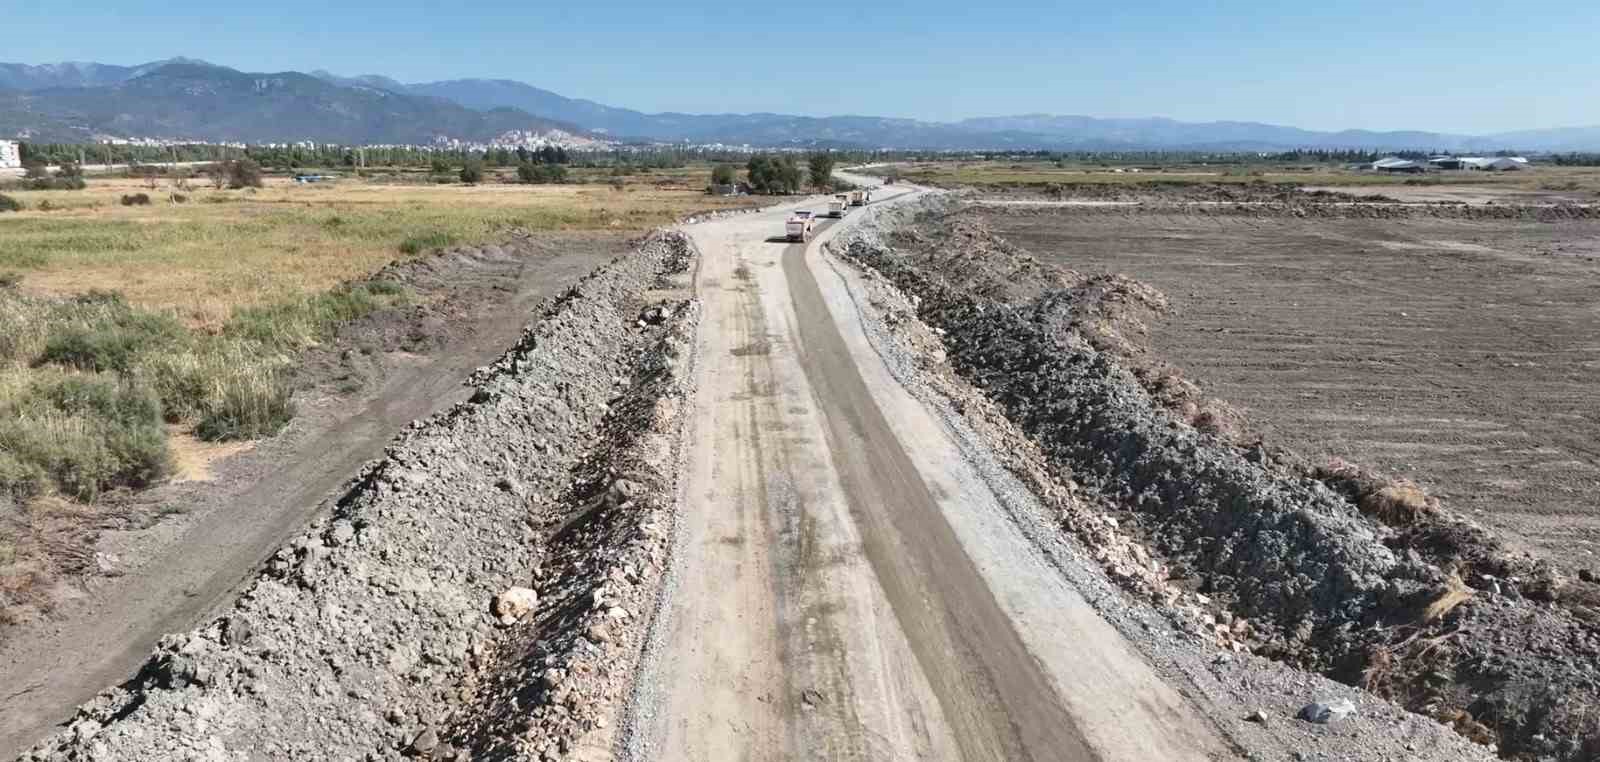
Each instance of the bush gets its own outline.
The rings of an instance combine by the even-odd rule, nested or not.
[[[172,204],[183,204],[189,202],[189,197],[182,193],[175,193],[170,194],[169,200]]]
[[[188,332],[170,315],[133,309],[117,294],[109,292],[91,292],[76,299],[57,316],[47,335],[42,352],[34,361],[34,365],[52,364],[93,372],[132,373],[140,356],[163,351],[182,341]]]
[[[52,487],[81,501],[92,501],[108,488],[148,486],[170,472],[171,463],[161,422],[161,405],[150,389],[133,383],[68,373],[51,373],[39,376],[0,408],[0,490],[19,496],[38,494]]]
[[[719,164],[713,170],[712,179],[712,183],[716,185],[734,185],[737,181],[737,171],[734,165],[726,164]]]
[[[9,196],[0,194],[0,212],[15,212],[20,211],[25,207],[21,202]]]
[[[247,158],[220,162],[206,167],[206,173],[211,179],[216,189],[232,189],[259,188],[263,186],[263,181],[260,165]]]
[[[483,178],[483,166],[481,162],[476,160],[469,160],[460,171],[459,176],[461,182],[469,184],[475,184],[481,182]]]
[[[558,164],[540,164],[524,163],[518,166],[517,173],[520,182],[531,184],[557,184],[564,183],[568,177],[566,167]]]
[[[150,206],[151,200],[148,194],[140,192],[134,194],[121,196],[120,202],[124,206]]]

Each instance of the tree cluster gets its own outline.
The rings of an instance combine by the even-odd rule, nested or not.
[[[832,175],[835,164],[835,157],[828,153],[819,153],[811,156],[808,161],[811,185],[818,189],[828,189],[831,185]]]
[[[746,166],[749,184],[755,192],[770,195],[785,195],[799,192],[806,176],[792,155],[777,157],[769,155],[758,155],[751,158]]]

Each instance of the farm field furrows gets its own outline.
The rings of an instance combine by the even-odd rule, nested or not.
[[[1343,458],[1417,481],[1451,508],[1524,541],[1530,550],[1574,570],[1599,565],[1593,554],[1600,541],[1600,509],[1593,497],[1600,478],[1600,224],[1418,219],[1394,220],[1306,220],[1289,217],[1134,213],[1130,215],[1066,209],[1043,212],[996,211],[985,216],[996,231],[1042,258],[1083,272],[1116,271],[1152,284],[1169,296],[1173,314],[1151,324],[1153,349],[1213,395],[1238,406],[1265,439],[1315,458]]]

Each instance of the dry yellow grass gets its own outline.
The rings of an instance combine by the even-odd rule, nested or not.
[[[492,240],[513,226],[537,230],[645,230],[695,210],[741,202],[709,198],[685,183],[661,187],[645,176],[621,191],[606,185],[386,185],[350,178],[327,184],[299,185],[275,177],[261,190],[219,191],[202,185],[184,191],[164,180],[153,190],[141,181],[93,178],[84,191],[27,191],[8,193],[28,206],[24,212],[0,215],[0,272],[20,273],[25,291],[55,295],[76,294],[90,289],[119,290],[135,305],[176,310],[190,325],[215,328],[237,307],[275,303],[365,275],[399,256],[406,240],[472,242]],[[121,206],[121,196],[146,192],[154,202],[148,206]],[[173,192],[188,195],[188,203],[172,203]]]
[[[1473,597],[1474,591],[1465,584],[1458,574],[1453,573],[1445,582],[1445,590],[1432,602],[1427,606],[1423,613],[1423,621],[1430,623],[1439,621],[1460,605]]]

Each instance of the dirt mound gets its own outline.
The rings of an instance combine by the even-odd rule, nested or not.
[[[26,753],[26,759],[303,758],[360,759],[522,757],[564,752],[604,726],[641,636],[633,616],[653,595],[672,522],[670,491],[676,460],[669,452],[682,384],[677,358],[697,315],[692,303],[645,304],[641,295],[662,276],[683,268],[693,249],[682,234],[659,234],[548,303],[520,343],[478,374],[473,400],[412,426],[349,488],[330,519],[282,548],[227,614],[188,633],[168,636],[136,678],[85,705],[69,728]],[[507,600],[540,601],[530,612],[496,600],[516,588],[529,589]]]
[[[907,223],[918,232],[880,238],[865,232],[844,243],[848,253],[915,298],[919,318],[940,331],[949,364],[1025,431],[1060,473],[1123,509],[1178,582],[1203,592],[1226,616],[1246,618],[1251,649],[1359,685],[1498,744],[1503,754],[1519,758],[1589,759],[1600,742],[1600,724],[1583,710],[1600,702],[1600,688],[1584,666],[1600,646],[1600,631],[1587,622],[1569,584],[1543,565],[1507,554],[1481,527],[1453,518],[1414,488],[1347,468],[1318,474],[1292,455],[1198,430],[1151,390],[1174,382],[1152,384],[1137,341],[1094,343],[1096,310],[1105,310],[1120,337],[1137,336],[1131,311],[1065,293],[1034,295],[1019,303],[977,293],[967,285],[1003,280],[1003,275],[949,271],[940,264],[951,261],[1007,273],[1017,265],[988,259],[1016,248],[999,241],[983,242],[983,258],[897,248],[906,241],[973,245],[973,227],[946,239],[943,232],[959,212],[938,204]]]

